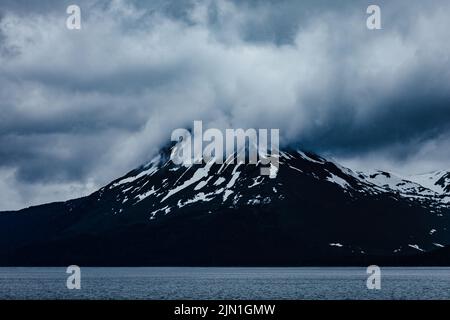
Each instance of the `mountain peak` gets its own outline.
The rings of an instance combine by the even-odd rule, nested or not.
[[[246,248],[252,248],[256,258],[275,263],[291,261],[290,254],[294,249],[315,263],[328,259],[324,255],[362,259],[367,255],[411,255],[417,250],[430,251],[450,242],[447,230],[450,226],[449,216],[450,198],[449,193],[439,193],[416,182],[386,171],[357,172],[313,153],[295,149],[285,149],[279,151],[279,166],[272,176],[260,175],[262,163],[248,164],[237,161],[189,163],[176,164],[171,159],[173,147],[164,149],[148,162],[95,192],[88,197],[26,209],[19,216],[13,213],[0,216],[0,252],[3,244],[12,254],[11,262],[20,248],[9,248],[10,238],[2,238],[1,233],[8,235],[8,221],[21,227],[24,235],[29,234],[26,239],[21,239],[19,243],[33,247],[35,241],[51,241],[43,249],[54,257],[58,257],[59,252],[53,252],[55,239],[63,239],[69,243],[78,243],[88,235],[96,242],[105,241],[132,254],[137,262],[170,264],[197,263],[207,255],[217,263],[244,264],[246,260]],[[433,186],[448,183],[448,174],[433,175]],[[120,260],[115,252],[103,253],[101,263]],[[29,230],[28,219],[38,220],[37,227]],[[97,263],[99,258],[95,255],[87,259],[87,263]],[[229,252],[230,256],[216,257],[217,252]],[[185,255],[186,248],[196,248],[195,252],[190,251],[191,257]],[[23,257],[33,256],[33,252],[27,252]],[[70,250],[79,250],[75,244]],[[265,256],[270,251],[274,256]],[[303,264],[299,259],[294,264]],[[82,249],[89,251],[89,246]]]

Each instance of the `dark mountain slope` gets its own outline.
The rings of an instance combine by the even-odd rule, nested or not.
[[[391,264],[426,263],[424,252],[432,252],[450,243],[450,236],[447,229],[450,225],[448,204],[443,200],[443,196],[408,180],[408,191],[377,183],[377,176],[355,172],[313,154],[290,150],[281,153],[279,170],[273,168],[272,177],[260,176],[260,165],[217,164],[213,163],[177,167],[170,159],[170,152],[164,151],[147,164],[116,180],[87,197],[69,201],[28,208],[17,212],[0,213],[0,265],[298,265],[349,265],[381,262]],[[399,188],[406,185],[402,181]]]

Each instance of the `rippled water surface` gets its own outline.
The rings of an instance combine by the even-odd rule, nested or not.
[[[0,299],[7,299],[450,299],[450,268],[382,268],[381,290],[368,290],[366,286],[367,275],[365,268],[161,268],[86,268],[81,268],[81,290],[68,290],[66,286],[67,275],[65,268],[54,267],[50,268],[0,268]]]

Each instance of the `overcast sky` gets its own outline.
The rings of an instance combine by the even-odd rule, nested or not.
[[[420,173],[450,167],[450,0],[420,1],[317,1],[161,1],[38,1],[0,0],[0,210],[16,209],[31,205],[85,195],[151,158],[161,145],[167,143],[174,128],[191,126],[194,120],[202,120],[210,126],[222,128],[280,128],[281,144],[298,146],[336,159],[356,169],[377,168],[407,173]],[[69,30],[65,27],[68,4],[78,4],[82,11],[82,30]],[[366,9],[370,3],[381,6],[382,30],[368,30]]]

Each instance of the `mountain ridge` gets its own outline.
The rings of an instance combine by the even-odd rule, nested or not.
[[[106,185],[87,197],[61,202],[32,207],[15,212],[0,213],[0,265],[39,265],[76,263],[94,265],[295,265],[321,264],[346,265],[375,259],[405,264],[410,259],[443,249],[450,241],[447,230],[450,225],[449,210],[446,193],[439,194],[412,181],[406,181],[386,172],[363,173],[354,171],[310,152],[291,149],[280,151],[279,158],[280,167],[273,178],[260,175],[259,165],[205,163],[185,166],[172,164],[170,149],[164,149],[150,161]]]

